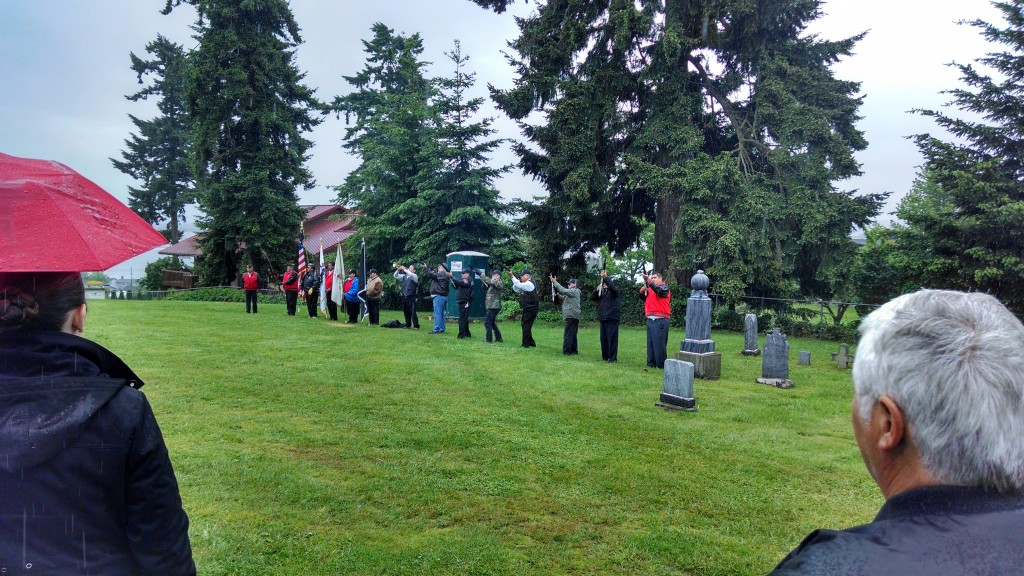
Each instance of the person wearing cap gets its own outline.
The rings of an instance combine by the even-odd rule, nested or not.
[[[486,288],[485,301],[486,314],[485,318],[486,342],[491,343],[493,334],[493,341],[498,343],[503,342],[502,336],[496,321],[497,317],[501,310],[501,293],[504,287],[501,278],[500,271],[494,270],[489,281],[485,276],[481,276],[481,281]]]
[[[664,368],[664,363],[667,357],[667,346],[671,312],[671,292],[660,274],[653,271],[650,275],[643,275],[644,284],[640,289],[640,294],[645,300],[644,310],[647,321],[647,367]]]
[[[420,327],[417,313],[416,312],[416,298],[419,279],[414,265],[410,264],[408,267],[401,265],[395,265],[396,269],[393,275],[401,284],[401,294],[403,301],[403,311],[405,319],[405,328],[418,330]]]
[[[337,303],[330,297],[335,281],[335,264],[332,262],[327,262],[322,281],[324,303],[326,307],[330,321],[338,321],[337,308]]]
[[[246,266],[246,271],[242,276],[242,286],[245,293],[245,297],[246,313],[258,314],[258,303],[259,275],[254,271],[252,263]]]
[[[433,306],[434,326],[430,334],[440,334],[445,332],[446,326],[445,322],[446,316],[446,309],[448,297],[448,285],[451,280],[451,274],[444,264],[438,264],[436,272],[425,270],[425,276],[430,279],[430,294]]]
[[[307,307],[308,317],[315,318],[318,316],[318,309],[321,279],[315,266],[310,265],[306,269],[301,278],[301,285],[304,292]]]
[[[617,362],[618,337],[621,309],[620,292],[614,282],[608,276],[606,270],[601,270],[601,282],[592,294],[592,299],[597,302],[598,307],[597,314],[600,325],[600,340],[603,360],[610,363]]]
[[[465,269],[461,271],[459,279],[452,278],[451,282],[456,290],[456,296],[459,312],[459,328],[458,339],[471,338],[469,326],[469,318],[470,308],[473,298],[473,293],[474,283],[469,270]]]
[[[553,287],[563,300],[561,310],[565,324],[563,336],[563,355],[578,355],[578,349],[577,336],[581,311],[581,292],[577,286],[579,280],[571,278],[568,282],[568,287],[564,287],[559,284],[556,277],[552,275],[549,279]]]
[[[366,283],[365,290],[367,310],[370,325],[379,325],[379,318],[380,300],[383,289],[383,283],[376,269],[370,269],[368,273],[369,277]]]
[[[358,295],[359,289],[359,278],[355,269],[349,269],[348,276],[343,285],[343,295],[344,303],[348,318],[346,323],[353,324],[358,323],[358,315],[360,308],[360,300]]]
[[[521,316],[522,342],[521,346],[525,348],[536,347],[536,343],[533,338],[532,328],[539,311],[539,294],[536,286],[532,281],[531,271],[527,268],[523,270],[519,276],[510,270],[513,286],[513,291],[519,294],[519,303],[522,311]]]
[[[299,285],[299,279],[298,274],[294,269],[294,265],[289,264],[282,278],[282,283],[281,287],[285,294],[287,315],[295,317],[296,313]]]
[[[86,326],[87,306],[80,272],[0,272],[0,389],[4,390],[0,410],[0,447],[0,566],[6,574],[157,574],[171,576],[196,574],[188,533],[189,521],[184,510],[169,454],[150,404],[140,389],[144,383],[123,361],[107,349],[81,336]]]

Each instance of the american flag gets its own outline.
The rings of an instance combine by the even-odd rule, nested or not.
[[[307,267],[304,248],[304,225],[300,225],[298,254],[297,263],[298,261],[297,269],[300,279],[304,277]],[[306,291],[300,287],[299,294],[302,300],[306,300]]]
[[[304,246],[304,226],[300,228],[299,239],[298,257],[297,262],[298,262],[297,269],[300,276],[304,274],[307,268]]]

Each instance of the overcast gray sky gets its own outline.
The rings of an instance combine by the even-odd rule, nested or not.
[[[153,108],[124,98],[140,88],[130,67],[129,52],[145,57],[144,46],[160,33],[190,49],[195,46],[190,27],[196,16],[190,7],[180,7],[167,17],[159,13],[165,0],[0,0],[0,152],[17,156],[57,160],[66,163],[126,202],[132,180],[112,167],[109,157],[119,157],[123,142],[133,130],[128,113],[150,118]],[[893,191],[887,214],[911,185],[921,157],[906,135],[936,130],[928,119],[907,113],[912,108],[939,108],[949,99],[939,92],[959,86],[956,71],[945,65],[952,61],[967,63],[991,50],[974,28],[954,24],[957,20],[998,17],[987,0],[828,0],[824,6],[825,15],[811,30],[832,40],[870,31],[851,57],[835,67],[838,77],[862,82],[864,100],[861,125],[870,147],[858,155],[864,175],[839,187],[867,192]],[[327,100],[350,89],[342,77],[358,71],[365,61],[361,40],[369,37],[370,26],[377,20],[402,33],[420,33],[425,43],[424,59],[433,63],[431,75],[449,74],[449,62],[443,54],[459,38],[472,70],[478,74],[477,92],[486,96],[486,84],[510,87],[513,75],[501,52],[517,31],[511,14],[496,15],[466,0],[292,0],[292,8],[305,40],[296,53],[299,67],[307,73],[306,83]],[[335,196],[327,187],[340,184],[357,163],[340,149],[345,123],[330,117],[310,135],[315,144],[310,165],[319,185],[313,190],[299,193],[303,203],[327,203]],[[540,186],[514,173],[498,183],[504,198],[527,198],[542,194]],[[519,138],[517,128],[488,104],[485,113],[495,116],[500,137]],[[111,271],[114,276],[140,275],[143,263],[136,259]],[[494,159],[496,163],[514,163],[514,157],[506,147]],[[531,8],[519,1],[514,11],[522,14]]]

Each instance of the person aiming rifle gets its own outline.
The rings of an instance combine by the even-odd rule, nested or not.
[[[403,304],[403,311],[405,319],[405,328],[410,328],[419,329],[419,321],[416,312],[416,295],[418,286],[419,278],[416,272],[415,265],[411,264],[407,267],[396,263],[392,263],[395,270],[392,276],[400,282],[401,288],[401,293]]]
[[[536,343],[533,338],[532,328],[539,311],[539,297],[537,287],[533,281],[530,270],[526,268],[518,276],[511,268],[509,272],[513,283],[513,291],[519,294],[519,303],[522,310],[521,320],[522,336],[522,347],[527,348],[536,347]]]

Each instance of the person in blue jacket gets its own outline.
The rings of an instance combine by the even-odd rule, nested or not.
[[[183,507],[169,455],[150,404],[139,389],[144,383],[118,356],[83,337],[87,312],[81,275],[77,272],[1,272],[0,281],[0,443],[0,574],[118,575],[196,575],[188,533],[189,522]]]
[[[355,269],[350,269],[346,280],[343,286],[343,295],[345,307],[348,318],[346,323],[353,324],[358,323],[358,316],[360,308],[360,300],[358,295],[360,282]]]

